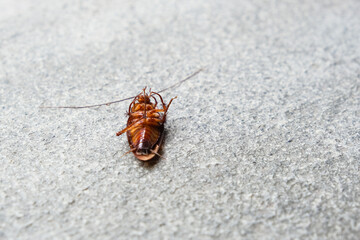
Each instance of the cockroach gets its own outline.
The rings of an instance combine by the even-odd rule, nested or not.
[[[168,104],[164,103],[162,96],[158,93],[150,90],[148,94],[145,92],[146,88],[144,88],[142,93],[141,93],[135,97],[129,106],[127,127],[120,131],[115,135],[119,136],[126,132],[130,148],[129,152],[133,152],[136,158],[143,161],[147,161],[153,158],[157,155],[163,140],[164,125],[166,121],[167,112],[172,102],[176,97],[172,98]],[[158,97],[162,104],[162,108],[158,108],[158,103],[157,99]],[[154,99],[154,102],[150,101]]]
[[[200,69],[184,79],[173,85],[160,91],[156,92],[150,90],[146,94],[146,87],[136,96],[110,102],[99,104],[83,106],[70,106],[48,107],[40,107],[43,108],[76,108],[74,109],[97,107],[111,104],[133,99],[129,106],[127,114],[129,116],[126,127],[115,134],[119,136],[126,132],[130,149],[126,154],[132,152],[136,158],[142,161],[147,161],[152,159],[156,156],[160,156],[159,151],[163,141],[164,135],[164,127],[168,110],[173,100],[177,98],[176,96],[170,100],[168,104],[165,103],[160,93],[172,88],[179,86],[182,83],[196,75],[204,69]],[[160,108],[157,103],[162,103]]]

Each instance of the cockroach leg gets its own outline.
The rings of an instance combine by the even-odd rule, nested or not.
[[[136,100],[136,99],[135,97],[131,103],[130,102],[129,109],[129,114],[131,112],[131,108],[134,104]]]
[[[157,95],[157,97],[158,95],[161,101],[163,106],[165,106],[166,105],[163,100],[162,96],[158,93],[156,92],[152,92],[152,93]]]
[[[133,148],[131,149],[127,152],[125,153],[121,156],[119,157],[121,158],[130,153],[135,151],[136,149],[137,148]]]
[[[154,108],[156,108],[158,103],[155,97],[153,96],[152,95],[150,91],[150,97],[152,97],[154,99],[155,103]]]
[[[150,112],[151,114],[154,113],[161,112],[165,112],[165,110],[163,109],[154,109],[147,112]]]
[[[157,152],[151,149],[150,152],[165,160],[167,159],[161,155]]]
[[[173,100],[177,98],[177,96],[173,98],[172,98],[166,107],[166,111],[167,111]]]
[[[140,120],[136,122],[135,122],[132,124],[128,126],[122,130],[117,133],[116,132],[116,136],[119,136],[128,131],[129,131],[135,127],[140,124],[141,120]]]

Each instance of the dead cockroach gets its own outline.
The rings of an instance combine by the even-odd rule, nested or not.
[[[127,127],[120,131],[115,135],[119,136],[126,132],[128,140],[130,146],[130,150],[139,160],[146,161],[151,159],[157,155],[163,139],[164,123],[165,125],[167,112],[172,102],[176,97],[171,99],[169,103],[165,104],[160,94],[150,90],[149,94],[146,93],[144,88],[142,93],[135,97],[129,106]],[[162,108],[157,107],[158,104],[157,97],[159,98],[162,104]],[[151,101],[153,98],[154,102]]]
[[[141,93],[136,96],[110,102],[99,104],[83,106],[71,106],[49,107],[41,107],[44,108],[76,108],[74,109],[97,107],[111,104],[133,99],[129,106],[127,126],[122,130],[115,134],[119,136],[126,132],[130,149],[126,154],[132,152],[136,158],[142,161],[147,161],[157,156],[162,156],[158,153],[162,143],[164,135],[164,125],[166,121],[167,112],[172,102],[176,97],[171,99],[168,104],[165,104],[160,93],[167,90],[175,87],[199,73],[202,69],[199,70],[175,84],[158,92],[154,92],[150,90],[146,94],[146,86]],[[161,102],[162,106],[158,108],[158,103]]]

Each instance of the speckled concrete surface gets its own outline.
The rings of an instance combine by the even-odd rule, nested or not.
[[[348,0],[320,1],[207,1],[144,1],[4,1],[0,2],[0,217],[0,239],[360,239],[360,187],[359,183],[360,141],[360,2]],[[171,85],[201,67],[206,67],[205,71],[179,87],[164,93],[166,101],[177,95],[169,111],[163,154],[165,158],[154,164],[143,164],[130,155],[120,157],[129,149],[125,135],[117,138],[114,134],[125,126],[128,102],[92,109],[38,109],[45,105],[77,105],[99,103],[131,96],[138,93],[145,85],[156,91]]]

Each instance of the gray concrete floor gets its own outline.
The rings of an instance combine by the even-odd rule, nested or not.
[[[355,0],[311,1],[218,1],[214,0],[186,1],[81,1],[1,0],[0,6],[0,239],[359,239],[360,233],[360,163],[360,2]],[[126,137],[114,135],[126,125],[129,101],[93,109],[40,109],[39,106],[78,105],[100,103],[136,95],[145,85],[159,91],[200,68],[205,67],[205,71],[179,87],[163,93],[165,100],[178,96],[169,110],[163,154],[165,158],[154,164],[145,164],[137,160],[131,154],[121,157],[129,148]]]

